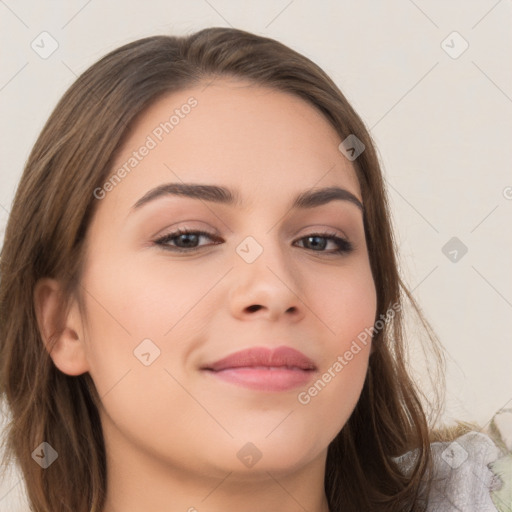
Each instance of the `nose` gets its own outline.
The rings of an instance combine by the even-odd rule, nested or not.
[[[235,267],[231,273],[232,282],[229,299],[232,315],[242,320],[255,319],[265,319],[275,321],[283,317],[294,322],[299,321],[305,314],[305,303],[304,292],[301,288],[299,271],[292,262],[274,242],[265,244],[260,255],[252,262],[236,255]]]

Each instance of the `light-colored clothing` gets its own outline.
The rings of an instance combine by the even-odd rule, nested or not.
[[[512,512],[512,480],[510,476],[512,464],[512,454],[502,452],[487,434],[472,431],[460,436],[451,442],[432,442],[431,446],[434,462],[435,475],[432,482],[432,487],[427,502],[429,512]],[[418,450],[413,450],[396,459],[403,471],[407,474],[412,467]]]

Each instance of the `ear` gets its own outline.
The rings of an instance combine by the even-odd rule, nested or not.
[[[45,347],[57,368],[67,375],[77,376],[89,371],[89,365],[87,360],[80,313],[75,300],[70,306],[66,313],[66,304],[63,299],[64,295],[60,284],[56,279],[44,278],[38,281],[34,289],[34,305],[40,334]]]

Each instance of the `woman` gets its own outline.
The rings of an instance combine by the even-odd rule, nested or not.
[[[6,232],[1,261],[0,308],[1,391],[12,415],[5,448],[22,469],[33,510],[110,512],[195,510],[426,511],[439,498],[450,500],[451,490],[430,492],[437,475],[430,426],[439,414],[440,398],[428,401],[408,375],[402,320],[402,303],[405,296],[422,319],[436,363],[443,361],[438,342],[399,276],[383,180],[372,141],[363,123],[331,79],[314,63],[278,42],[235,29],[210,28],[186,37],[151,36],[116,49],[90,68],[65,93],[36,142],[19,185]],[[485,491],[485,506],[491,506],[491,473],[482,462],[478,489]],[[480,434],[462,441],[480,447],[489,440]]]

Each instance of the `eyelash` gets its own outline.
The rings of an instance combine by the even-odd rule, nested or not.
[[[181,248],[169,246],[168,242],[182,235],[194,234],[207,237],[213,240],[218,238],[205,231],[199,230],[178,229],[177,231],[168,234],[154,241],[156,245],[160,246],[165,250],[181,253],[190,253],[198,251],[201,247],[189,248]],[[334,241],[338,245],[338,249],[330,251],[313,251],[311,248],[310,251],[331,255],[339,255],[351,253],[354,249],[353,244],[344,238],[337,236],[336,233],[328,232],[315,232],[302,237],[297,240],[303,240],[312,237],[319,237]]]

